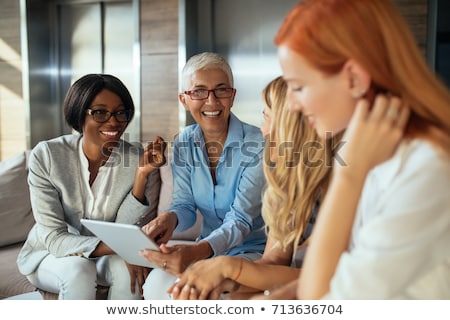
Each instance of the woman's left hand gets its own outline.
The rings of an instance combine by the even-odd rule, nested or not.
[[[130,278],[130,289],[132,294],[135,294],[135,290],[136,284],[137,283],[140,292],[141,298],[143,295],[143,291],[142,287],[145,282],[146,279],[151,270],[151,269],[146,267],[135,265],[130,264],[126,262],[126,266],[127,266]]]
[[[185,245],[167,246],[164,244],[160,244],[160,251],[145,249],[140,252],[140,255],[147,259],[147,260],[155,265],[161,266],[164,271],[175,276],[177,276],[185,270],[189,265],[192,261],[192,254],[189,253],[190,245]]]

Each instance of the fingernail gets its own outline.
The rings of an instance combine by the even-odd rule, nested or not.
[[[182,291],[185,292],[189,292],[190,288],[190,286],[186,284],[183,288]]]

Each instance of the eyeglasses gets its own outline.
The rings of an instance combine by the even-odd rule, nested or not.
[[[101,123],[107,122],[113,115],[117,121],[120,122],[127,122],[130,120],[131,114],[130,110],[123,110],[115,112],[111,112],[104,110],[96,110],[88,109],[87,108],[86,113],[92,116],[93,116],[94,121]]]
[[[187,94],[193,100],[200,100],[207,99],[209,96],[210,92],[214,92],[213,93],[216,99],[224,98],[228,98],[232,97],[233,93],[235,92],[235,88],[218,88],[209,90],[205,89],[198,89],[186,91],[184,91],[184,94]]]

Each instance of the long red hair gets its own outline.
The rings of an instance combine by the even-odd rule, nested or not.
[[[400,97],[411,107],[411,116],[406,132],[406,137],[422,137],[442,147],[445,151],[450,153],[450,91],[428,66],[414,39],[409,27],[393,5],[387,0],[304,0],[292,9],[283,22],[275,38],[276,46],[283,45],[300,54],[318,69],[327,74],[333,74],[339,72],[349,58],[355,59],[368,71],[372,78],[372,86],[376,92],[388,92]]]

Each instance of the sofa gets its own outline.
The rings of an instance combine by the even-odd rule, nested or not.
[[[0,162],[0,280],[0,299],[19,297],[27,297],[26,293],[32,293],[39,292],[43,299],[57,299],[57,294],[47,292],[39,290],[29,283],[26,277],[19,273],[16,262],[17,256],[34,222],[29,196],[29,191],[27,181],[29,151],[23,151],[4,161]],[[160,177],[160,182],[159,190],[157,212],[160,213],[165,211],[171,203],[173,186],[171,170],[169,165],[165,165],[159,169]],[[186,231],[174,234],[173,238],[180,240],[194,240],[200,232],[201,220],[200,212],[196,212],[198,217],[197,222],[193,227]],[[99,287],[97,291],[97,299],[106,299],[108,288],[103,287]]]

